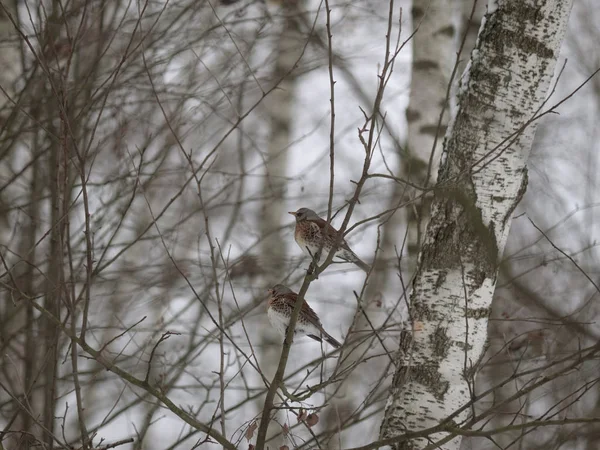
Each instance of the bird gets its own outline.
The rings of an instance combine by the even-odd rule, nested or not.
[[[318,262],[324,261],[335,243],[338,233],[336,229],[316,214],[313,210],[303,207],[294,212],[287,212],[295,217],[296,223],[294,236],[297,243],[305,253],[314,259],[320,251],[320,257]],[[353,263],[366,272],[369,272],[370,266],[363,261],[351,250],[346,241],[342,238],[335,254],[335,256],[347,262]]]
[[[267,290],[269,296],[267,310],[267,314],[270,322],[275,329],[285,336],[289,325],[290,321],[298,296],[295,292],[283,285],[278,284]],[[302,334],[322,343],[322,338],[335,348],[339,348],[341,344],[324,330],[319,318],[306,301],[303,301],[294,331],[294,334]]]

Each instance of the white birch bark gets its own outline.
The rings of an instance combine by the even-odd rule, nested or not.
[[[445,100],[455,55],[455,42],[454,9],[451,2],[444,0],[413,0],[412,14],[413,28],[419,27],[412,41],[413,55],[409,104],[406,112],[407,126],[407,157],[402,161],[403,177],[420,186],[435,183],[440,152],[449,117],[448,107],[440,123],[440,116]],[[410,265],[414,267],[424,230],[429,218],[430,196],[421,197],[422,191],[410,193],[412,198],[417,197],[412,205],[405,209],[408,231],[407,248],[411,261]],[[400,184],[397,190],[403,191],[406,187]],[[429,169],[430,158],[433,165]]]
[[[292,70],[300,57],[304,44],[305,39],[300,32],[297,21],[300,14],[303,2],[291,2],[283,4],[281,10],[285,18],[277,40],[276,59],[272,77],[274,82],[279,82],[277,89],[270,94],[265,100],[266,110],[270,124],[270,136],[267,149],[265,169],[266,173],[262,190],[264,199],[260,220],[261,233],[264,238],[262,246],[263,259],[270,262],[271,278],[278,278],[277,269],[282,267],[287,251],[287,239],[283,239],[281,233],[277,231],[285,222],[289,222],[289,216],[286,211],[284,203],[288,156],[288,147],[290,143],[290,132],[292,124],[292,114],[293,98],[296,81],[296,76]]]
[[[460,93],[457,114],[448,130],[438,181],[442,186],[436,192],[432,207],[432,215],[421,250],[411,301],[412,328],[400,346],[395,376],[381,429],[382,438],[387,438],[437,425],[469,401],[472,377],[485,346],[489,312],[496,281],[498,260],[504,248],[513,211],[523,194],[527,184],[526,165],[535,130],[535,122],[523,130],[508,149],[501,143],[524,125],[542,105],[551,81],[573,0],[499,0],[490,2],[482,30]],[[459,449],[460,438],[440,432],[428,437],[433,440],[450,439],[436,448],[447,450]],[[427,439],[395,444],[395,449],[418,449],[432,442]],[[461,423],[468,413],[468,409],[454,418],[452,424]]]

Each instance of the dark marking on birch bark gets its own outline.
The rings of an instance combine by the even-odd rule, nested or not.
[[[403,330],[400,335],[399,348],[397,352],[396,360],[402,362],[404,360],[411,350],[413,341],[412,332],[409,330]],[[400,389],[403,387],[407,380],[410,369],[410,366],[403,366],[402,368],[397,370],[394,375],[392,382],[392,389]]]
[[[427,134],[431,136],[436,136],[442,137],[445,135],[447,126],[443,125],[438,126],[437,122],[436,124],[430,125],[424,125],[419,128],[419,132],[423,134]]]
[[[442,401],[449,387],[449,381],[442,381],[442,376],[439,372],[439,365],[437,364],[429,365],[423,364],[419,364],[411,367],[409,376],[411,380],[415,380],[426,388],[428,392],[432,394],[437,400]]]
[[[424,16],[425,12],[426,11],[422,8],[418,6],[413,6],[411,12],[413,21],[419,20]]]
[[[406,113],[405,112],[406,116],[407,122],[412,122],[417,120],[421,117],[421,113],[419,111],[409,108],[407,108]]]
[[[417,321],[422,320],[435,320],[439,319],[436,314],[433,313],[426,302],[414,300],[412,306],[411,304],[411,309],[412,319]]]
[[[438,274],[438,276],[435,282],[434,288],[434,292],[436,293],[440,290],[439,289],[444,283],[447,277],[447,271],[443,270],[441,270]]]
[[[452,344],[450,339],[447,333],[447,329],[443,327],[438,327],[435,331],[430,337],[431,344],[433,349],[433,354],[441,359],[446,357],[449,349]]]
[[[504,45],[508,43],[517,47],[527,57],[534,54],[543,59],[553,58],[554,54],[553,50],[546,45],[546,43],[532,38],[529,33],[523,32],[527,21],[536,23],[539,19],[539,8],[533,7],[524,2],[520,4],[513,3],[507,8],[499,8],[494,14],[486,15],[490,22],[482,34],[481,39],[485,39],[488,44],[493,48],[498,55],[507,54],[504,50]],[[513,23],[521,24],[520,29],[514,30],[506,27],[505,24],[515,24]],[[512,19],[511,16],[520,16],[518,20]]]
[[[472,184],[462,182],[459,186],[436,189],[436,197],[434,201],[434,208],[443,209],[444,214],[436,214],[430,225],[436,229],[435,239],[423,245],[422,258],[424,268],[445,270],[462,267],[463,262],[462,258],[476,265],[476,269],[482,273],[476,276],[476,280],[481,282],[486,278],[495,276],[498,254],[493,222],[488,226],[484,225],[481,211],[476,204],[476,198]]]
[[[471,351],[473,347],[471,344],[463,342],[464,341],[457,341],[453,343],[455,344],[454,345],[464,350],[466,348],[467,351]]]
[[[403,386],[408,382],[415,381],[421,385],[432,395],[441,402],[449,387],[449,381],[442,381],[442,376],[439,372],[439,364],[416,364],[410,367],[405,365],[400,367],[395,374],[392,383],[393,388],[403,392],[408,396],[419,395],[418,392],[410,391],[404,391]]]
[[[491,312],[491,307],[487,307],[489,308],[466,308],[466,314],[465,312],[466,318],[473,319],[479,319],[488,318]]]
[[[438,30],[433,34],[436,35],[440,35],[448,37],[453,37],[455,33],[455,28],[452,24],[442,28]]]
[[[421,70],[438,69],[439,65],[438,61],[432,60],[419,60],[413,62],[414,68],[416,70]]]

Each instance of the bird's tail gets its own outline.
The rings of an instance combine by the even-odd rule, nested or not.
[[[336,349],[341,347],[341,343],[334,338],[330,335],[325,332],[324,331],[323,335],[326,341]]]
[[[337,255],[342,259],[352,263],[356,265],[364,271],[368,273],[370,269],[370,266],[359,258],[353,251],[349,249],[345,249],[345,250],[342,255]]]
[[[360,268],[367,273],[370,271],[370,266],[359,258],[357,256],[354,261],[351,261]]]
[[[331,345],[336,348],[342,347],[341,346],[341,344],[334,338],[323,330],[321,332],[323,338]],[[322,342],[322,338],[319,336],[310,333],[309,337],[317,341]]]

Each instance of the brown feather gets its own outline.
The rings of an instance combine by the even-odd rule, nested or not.
[[[305,317],[311,323],[317,327],[317,328],[322,329],[322,325],[317,315],[308,304],[304,299],[300,313],[301,317]],[[289,293],[278,297],[280,299],[284,301],[287,306],[291,309],[290,314],[294,310],[298,295],[294,293]]]

